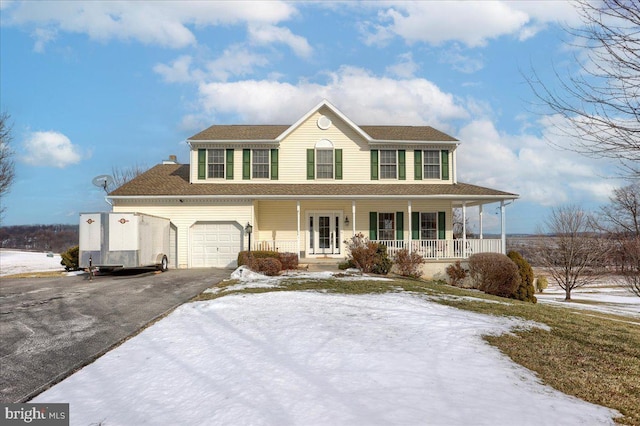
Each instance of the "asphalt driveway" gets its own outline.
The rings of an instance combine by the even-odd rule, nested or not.
[[[188,270],[171,270],[164,273],[144,272],[99,276],[90,281],[84,275],[58,278],[38,278],[2,279],[0,287],[0,402],[25,402],[46,388],[50,383],[59,381],[77,369],[89,363],[155,319],[229,276],[231,271],[220,269],[192,269]]]

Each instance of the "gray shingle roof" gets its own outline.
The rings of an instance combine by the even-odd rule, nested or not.
[[[187,140],[194,141],[220,141],[243,140],[273,140],[288,129],[291,125],[214,125],[192,136]],[[439,141],[456,142],[456,139],[430,126],[384,126],[368,125],[359,127],[372,138],[376,140],[403,141]]]
[[[505,199],[518,198],[515,194],[464,183],[450,184],[411,183],[403,184],[375,184],[317,183],[285,184],[272,181],[265,183],[253,183],[249,181],[230,183],[189,184],[189,165],[172,165],[158,165],[118,188],[108,195],[115,197],[142,196],[195,196],[246,197],[250,198],[275,197],[279,198],[312,197],[326,198],[331,197],[395,197],[399,196],[412,197],[438,196],[458,198],[471,197]]]

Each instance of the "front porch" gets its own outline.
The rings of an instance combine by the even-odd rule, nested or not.
[[[387,251],[390,257],[393,257],[398,251],[406,248],[411,252],[420,253],[425,260],[442,260],[446,259],[457,260],[467,259],[471,254],[484,252],[497,253],[503,253],[503,243],[501,239],[468,239],[463,239],[409,240],[372,240],[375,242],[387,246]],[[259,240],[252,244],[251,250],[263,250],[294,253],[298,252],[298,240]]]

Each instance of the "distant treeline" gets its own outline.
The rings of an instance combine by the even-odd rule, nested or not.
[[[65,252],[70,247],[78,245],[79,238],[78,225],[18,225],[16,226],[8,226],[0,228],[0,247],[25,250],[42,251],[51,251],[57,253]]]

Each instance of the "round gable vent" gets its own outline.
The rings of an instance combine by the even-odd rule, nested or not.
[[[321,115],[318,119],[317,121],[317,125],[320,129],[324,130],[328,129],[331,125],[332,123],[330,119],[326,116],[325,115]]]

